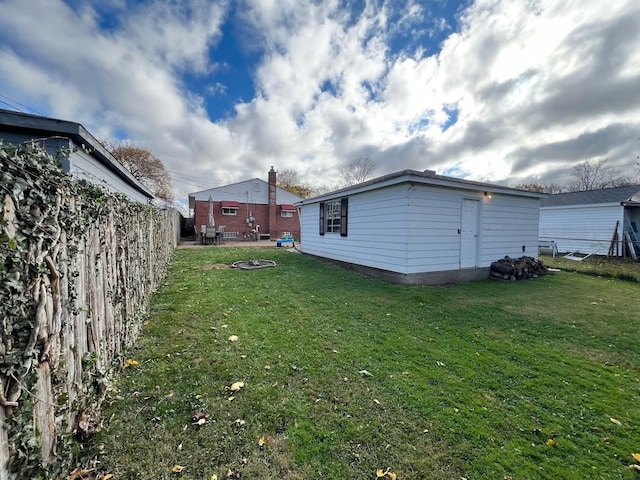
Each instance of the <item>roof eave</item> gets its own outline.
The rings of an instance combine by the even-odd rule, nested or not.
[[[15,129],[46,133],[61,134],[73,140],[75,144],[87,150],[104,165],[132,187],[150,199],[155,198],[154,194],[143,185],[117,160],[106,150],[102,144],[79,123],[47,117],[16,112],[0,109],[0,125]]]
[[[333,199],[339,197],[361,193],[372,190],[405,183],[417,183],[427,185],[444,186],[460,188],[472,188],[479,191],[485,191],[489,193],[500,193],[535,198],[546,198],[547,194],[538,192],[534,192],[506,187],[498,185],[479,182],[438,175],[430,172],[420,172],[412,170],[405,170],[380,177],[363,183],[341,189],[295,203],[296,206],[301,206],[322,201]]]

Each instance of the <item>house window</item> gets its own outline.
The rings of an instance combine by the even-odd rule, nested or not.
[[[331,233],[340,231],[340,211],[341,203],[338,199],[338,201],[325,202],[326,228],[326,232]]]
[[[228,207],[223,207],[222,210],[222,215],[232,216],[236,216],[238,211],[238,208]]]
[[[343,199],[326,202],[320,202],[319,207],[319,234],[323,236],[326,232],[331,233],[340,233],[341,236],[346,237],[347,233],[348,205],[348,198],[341,198]]]
[[[281,217],[284,218],[292,218],[294,213],[293,211],[289,211],[281,210]]]

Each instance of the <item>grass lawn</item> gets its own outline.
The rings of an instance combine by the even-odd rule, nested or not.
[[[592,256],[580,261],[565,259],[561,254],[555,257],[547,256],[541,256],[540,258],[547,266],[561,269],[566,271],[570,271],[593,275],[598,275],[638,282],[640,282],[640,261],[629,258],[625,259],[613,258],[609,258],[602,256]]]
[[[126,357],[139,363],[126,367],[113,385],[104,408],[105,425],[91,447],[102,452],[100,469],[117,479],[248,479],[375,479],[377,468],[400,479],[634,479],[640,476],[630,468],[632,453],[640,452],[640,284],[565,272],[533,280],[510,283],[483,281],[450,286],[414,287],[393,285],[361,276],[303,255],[280,249],[212,248],[178,249],[166,285],[154,296],[153,310],[139,343]],[[234,261],[258,258],[274,259],[279,267],[245,271],[225,268]],[[245,384],[238,392],[229,390],[236,381]],[[180,473],[170,471],[175,466],[184,467]]]

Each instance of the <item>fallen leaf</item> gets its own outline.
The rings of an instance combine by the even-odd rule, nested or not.
[[[240,381],[232,384],[229,388],[229,390],[233,392],[237,392],[242,388],[244,387],[244,382]]]
[[[373,401],[375,404],[380,405],[380,401],[374,398]]]
[[[556,446],[556,441],[553,439],[548,439],[546,442],[547,445],[550,446]]]
[[[443,367],[447,365],[446,364],[440,361],[438,361],[436,362],[437,366]]]
[[[236,335],[231,335],[228,340],[231,342],[234,342],[238,341],[239,337]]]
[[[231,478],[234,474],[234,473],[229,467],[228,470],[226,474],[227,479],[228,478]]]
[[[629,465],[629,468],[635,471],[639,471],[640,473],[640,465],[636,464],[631,464],[633,465]]]
[[[361,375],[366,376],[373,377],[373,374],[366,370],[361,370],[357,372],[361,374]]]
[[[396,480],[397,479],[397,475],[388,468],[384,471],[381,469],[377,469],[376,472],[376,477],[379,478],[387,477],[392,480]]]
[[[114,477],[114,474],[110,474],[112,473],[108,474],[105,474],[107,475],[103,476],[101,480],[109,480]]]
[[[130,359],[126,359],[125,362],[125,367],[139,365],[139,362],[136,360]]]
[[[237,427],[241,427],[245,425],[247,423],[244,420],[240,419],[236,419],[234,422],[234,423]]]
[[[271,368],[271,366],[269,365],[265,365],[264,368],[266,370],[270,370]]]
[[[640,462],[640,453],[633,453],[631,454],[634,459],[639,462]]]
[[[175,465],[171,468],[171,472],[176,473],[181,473],[185,468],[184,466],[176,465]]]
[[[218,480],[218,476],[215,474],[213,474],[210,479],[211,480]]]
[[[622,424],[620,421],[614,418],[610,418],[610,421],[619,426],[623,425]]]
[[[258,442],[259,447],[263,447],[270,441],[270,437],[268,435],[264,435],[259,438],[257,444]]]
[[[72,480],[80,480],[94,471],[94,469],[83,469],[78,467],[73,470],[69,475],[69,479]]]

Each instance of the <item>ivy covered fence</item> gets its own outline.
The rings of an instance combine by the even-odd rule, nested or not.
[[[100,404],[108,384],[108,372],[123,361],[121,351],[135,342],[148,309],[150,297],[163,278],[172,253],[178,242],[179,212],[137,203],[93,185],[75,180],[61,171],[58,161],[36,145],[6,145],[0,142],[0,200],[3,206],[0,221],[0,444],[0,480],[15,478],[53,478],[66,468],[76,446],[98,426]]]

